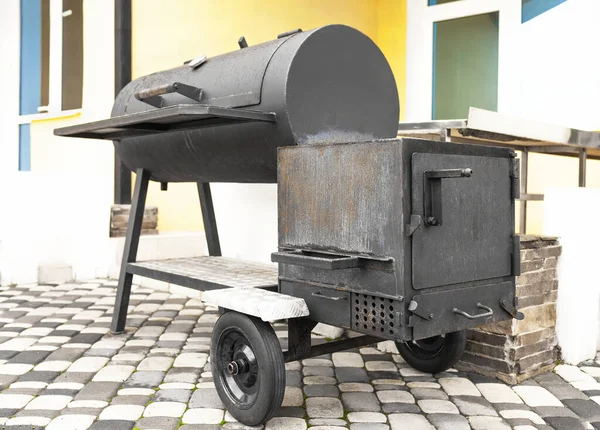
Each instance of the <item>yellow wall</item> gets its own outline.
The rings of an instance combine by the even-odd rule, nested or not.
[[[391,66],[395,77],[400,99],[400,118],[404,119],[405,115],[406,97],[406,19],[407,15],[406,0],[376,0],[377,20],[377,34],[375,41],[383,52]]]
[[[406,0],[177,0],[133,0],[132,40],[133,46],[133,78],[157,71],[181,65],[184,61],[202,54],[212,56],[238,49],[237,41],[243,34],[250,45],[274,39],[277,34],[296,28],[309,29],[333,23],[345,24],[356,28],[368,35],[380,46],[393,67],[403,107],[405,96],[405,51],[406,35],[405,26]],[[195,184],[169,184],[169,192],[161,192],[158,184],[151,183],[147,204],[159,206],[159,231],[202,229],[201,217]]]
[[[529,154],[529,168],[528,193],[533,194],[543,194],[546,188],[563,187],[578,187],[578,159],[574,157],[566,157],[543,154]],[[527,202],[527,234],[541,234],[543,231],[543,202],[539,201]],[[596,160],[588,160],[587,165],[586,186],[592,188],[600,188],[600,161]]]

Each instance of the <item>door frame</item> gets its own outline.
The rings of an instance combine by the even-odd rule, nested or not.
[[[432,119],[433,77],[433,24],[437,22],[494,12],[498,12],[499,16],[498,79],[498,112],[511,113],[518,105],[518,98],[520,93],[518,68],[513,65],[518,64],[519,52],[518,46],[521,21],[521,0],[460,0],[428,7],[428,0],[408,0],[407,9],[407,52],[406,121],[427,121]]]

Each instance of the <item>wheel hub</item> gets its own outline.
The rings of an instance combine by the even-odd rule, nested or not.
[[[237,360],[231,361],[227,366],[227,372],[231,375],[236,375],[243,374],[248,372],[250,367],[250,363],[245,359],[239,359]]]

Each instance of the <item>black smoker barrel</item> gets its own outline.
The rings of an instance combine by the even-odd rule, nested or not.
[[[241,122],[217,127],[194,128],[159,134],[150,134],[127,138],[114,142],[122,162],[131,169],[144,168],[151,172],[152,179],[167,182],[197,181],[208,182],[242,182],[273,183],[277,181],[276,147],[281,146],[329,142],[365,141],[396,136],[399,113],[397,89],[392,72],[384,56],[371,39],[355,29],[341,25],[332,25],[305,32],[299,32],[267,42],[208,59],[199,65],[197,60],[189,64],[136,79],[125,87],[117,97],[112,113],[114,117],[182,104],[196,104],[275,113],[276,121]]]

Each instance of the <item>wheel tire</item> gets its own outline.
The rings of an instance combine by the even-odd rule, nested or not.
[[[465,350],[467,338],[465,330],[415,341],[403,342],[396,342],[397,349],[404,360],[412,367],[420,371],[428,373],[438,373],[446,370],[455,364],[459,359]]]
[[[275,414],[282,404],[285,388],[285,368],[283,355],[280,344],[271,326],[260,319],[233,311],[222,313],[215,325],[211,344],[211,368],[216,389],[221,400],[231,415],[237,420],[245,425],[252,426],[263,424]],[[237,370],[241,369],[238,374],[232,374],[227,365],[235,361]]]

